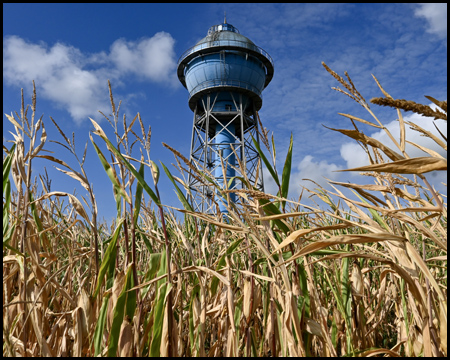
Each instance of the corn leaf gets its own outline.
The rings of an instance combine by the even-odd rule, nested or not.
[[[167,286],[167,281],[165,277],[157,282],[157,289],[155,305],[154,322],[153,330],[152,335],[152,340],[150,348],[150,352],[149,356],[154,357],[160,357],[161,334],[162,335],[165,305]],[[166,274],[167,270],[167,263],[166,254],[164,250],[162,253],[159,271],[158,272],[158,277]]]
[[[127,203],[131,203],[131,201],[128,195],[122,186],[119,182],[117,177],[113,169],[107,161],[105,157],[91,137],[91,142],[92,142],[102,165],[109,178],[113,184],[115,191],[119,193],[127,202]]]
[[[6,184],[8,180],[11,166],[14,155],[16,144],[14,143],[9,151],[9,153],[5,158],[3,161],[3,193],[5,193]]]
[[[276,206],[268,200],[266,199],[258,199],[258,200],[264,211],[268,216],[273,215],[277,215],[282,214],[278,207]],[[290,231],[287,225],[280,219],[274,219],[276,220],[272,220],[275,225],[286,234]]]
[[[343,170],[336,170],[340,172],[347,171],[371,171],[391,173],[404,174],[421,174],[437,170],[447,170],[447,160],[445,159],[429,157],[419,157],[415,158],[407,159],[391,162],[392,163],[377,164],[371,165],[355,168]]]
[[[291,171],[292,158],[293,142],[293,136],[291,132],[291,134],[290,143],[287,154],[283,170],[282,176],[281,193],[281,197],[286,198],[287,198],[288,194],[290,177]],[[282,201],[282,207],[284,210],[286,201]]]
[[[152,199],[156,205],[161,206],[161,204],[158,198],[148,185],[144,179],[134,168],[124,157],[120,152],[109,140],[106,136],[101,128],[95,121],[91,119],[91,121],[98,130],[95,133],[101,137],[105,141],[109,148],[122,162],[126,167],[135,177],[145,190]]]
[[[133,262],[128,268],[125,283],[123,288],[118,298],[113,314],[113,319],[110,332],[109,338],[108,353],[108,357],[113,357],[117,355],[118,344],[120,335],[120,331],[122,324],[124,318],[125,310],[127,310],[127,315],[129,316],[128,310],[132,308],[132,306],[128,307],[128,302],[133,302],[135,308],[136,304],[136,294],[134,291],[126,292],[133,287]],[[135,294],[133,299],[129,298]],[[127,301],[128,298],[131,301]]]
[[[175,187],[176,192],[178,197],[180,201],[183,205],[186,211],[194,211],[190,204],[188,202],[186,198],[178,186],[175,180],[170,172],[166,166],[160,161],[166,174],[169,178]]]
[[[119,233],[122,225],[125,219],[121,219],[116,227],[114,234],[112,235],[112,239],[109,244],[100,267],[99,274],[97,280],[97,285],[93,295],[93,299],[97,296],[101,286],[103,282],[104,277],[107,271],[111,266],[111,264],[115,264],[117,250],[116,245]]]
[[[111,295],[111,293],[107,293],[103,299],[102,304],[99,315],[96,325],[94,335],[94,342],[95,356],[99,355],[101,353],[102,349],[101,345],[106,321],[106,317],[108,306],[109,299]]]
[[[259,154],[266,166],[273,178],[277,185],[280,187],[280,183],[277,175],[273,168],[262,151],[258,143],[252,136],[252,138],[254,145],[256,148]]]
[[[135,230],[137,226],[137,222],[139,215],[143,191],[143,189],[142,185],[138,182],[136,188],[135,199],[134,210],[133,219],[135,228]],[[144,177],[144,165],[142,162],[139,169],[139,174],[140,174],[143,179]]]

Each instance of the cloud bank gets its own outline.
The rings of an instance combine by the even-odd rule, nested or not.
[[[437,35],[441,38],[447,38],[447,3],[420,3],[415,10],[415,16],[425,18],[427,22],[428,26],[427,31]]]
[[[176,58],[174,48],[175,41],[169,33],[160,32],[149,38],[143,38],[137,41],[128,41],[124,39],[118,39],[111,45],[109,53],[101,52],[93,54],[86,54],[75,47],[59,43],[50,47],[43,42],[36,44],[31,43],[17,36],[9,36],[3,39],[3,77],[7,84],[22,87],[29,87],[33,79],[41,96],[53,102],[58,107],[66,109],[76,122],[80,122],[95,113],[100,109],[109,109],[109,101],[105,96],[107,92],[107,79],[114,80],[119,83],[132,73],[139,80],[153,82],[169,86],[178,86],[175,76]]]

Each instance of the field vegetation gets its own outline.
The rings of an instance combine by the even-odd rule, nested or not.
[[[383,96],[367,102],[357,90],[346,72],[343,78],[323,64],[341,87],[335,89],[351,98],[367,110],[368,120],[345,114],[351,129],[329,129],[355,140],[367,152],[367,166],[348,170],[362,173],[365,185],[330,181],[331,191],[320,186],[305,190],[297,202],[288,198],[293,148],[293,137],[280,175],[275,166],[275,145],[260,124],[261,158],[279,188],[277,196],[260,192],[244,177],[242,190],[219,189],[209,174],[190,167],[189,160],[167,144],[174,155],[175,168],[150,159],[150,126],[146,129],[139,114],[130,122],[120,114],[110,87],[111,115],[103,115],[114,130],[115,138],[108,138],[100,125],[92,120],[93,129],[85,146],[93,147],[113,186],[118,216],[109,224],[99,221],[95,195],[84,165],[86,155],[75,151],[73,135],[68,137],[53,118],[45,126],[55,126],[62,137],[48,141],[43,118],[36,119],[36,91],[32,96],[31,109],[23,103],[19,112],[6,116],[15,128],[14,139],[3,150],[3,356],[386,356],[447,356],[447,196],[437,191],[427,179],[429,172],[447,170],[447,160],[434,150],[412,143],[424,152],[424,157],[410,157],[405,150],[407,125],[446,150],[447,138],[438,129],[447,119],[447,102],[427,97],[437,108],[392,98],[377,82]],[[186,175],[190,171],[204,183],[216,187],[214,200],[217,204],[234,191],[239,201],[228,205],[228,215],[200,213],[193,212],[186,195]],[[32,163],[40,159],[81,183],[86,192],[77,196],[50,181],[45,172],[32,175]],[[397,119],[401,137],[395,138],[373,112],[376,108],[373,104],[391,107]],[[160,181],[171,181],[180,201],[180,210],[165,206],[157,187]],[[436,121],[439,136],[403,119],[402,110],[430,116],[422,121]],[[396,148],[391,148],[360,131],[361,124],[385,131]],[[55,142],[68,151],[69,160],[45,151],[47,141]],[[318,206],[303,205],[302,196],[314,198]]]

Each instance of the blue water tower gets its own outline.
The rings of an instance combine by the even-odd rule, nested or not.
[[[189,92],[189,106],[194,115],[190,154],[191,165],[203,172],[208,171],[214,178],[221,188],[230,190],[242,188],[242,183],[234,177],[247,177],[251,184],[262,191],[264,190],[260,157],[253,144],[252,137],[259,142],[258,121],[258,112],[262,105],[262,92],[272,79],[274,71],[273,61],[267,52],[239,33],[238,29],[224,20],[223,24],[212,26],[205,37],[194,46],[183,53],[178,62],[177,74],[179,79]],[[207,212],[215,212],[214,202],[218,204],[221,212],[226,213],[227,197],[218,196],[210,185],[203,182],[197,175],[190,173],[188,180],[189,193],[194,211]],[[230,201],[236,202],[236,196],[232,192],[228,194]]]

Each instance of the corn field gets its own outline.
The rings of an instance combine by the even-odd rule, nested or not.
[[[55,126],[62,137],[52,140],[70,152],[70,159],[60,159],[44,151],[47,139],[43,118],[36,119],[36,90],[32,94],[31,115],[22,95],[21,110],[6,116],[16,129],[11,144],[3,148],[3,356],[367,356],[447,356],[447,197],[436,190],[427,180],[428,173],[447,169],[447,160],[435,151],[405,139],[407,125],[447,151],[447,138],[438,130],[440,137],[403,118],[402,110],[433,117],[438,125],[447,121],[447,102],[427,97],[438,109],[405,100],[393,99],[374,78],[384,96],[367,102],[357,90],[347,73],[342,77],[323,64],[341,87],[336,89],[366,108],[368,120],[342,113],[352,129],[331,129],[356,141],[367,153],[367,166],[345,170],[363,173],[366,185],[329,181],[331,191],[321,187],[306,189],[297,201],[288,199],[293,147],[292,136],[281,175],[276,171],[274,144],[260,123],[260,157],[279,189],[277,196],[259,192],[249,180],[242,177],[243,188],[236,190],[220,189],[209,174],[192,168],[188,160],[170,145],[164,145],[174,153],[174,168],[150,159],[151,128],[146,129],[139,113],[129,124],[116,106],[110,84],[111,116],[103,115],[115,132],[115,139],[108,138],[100,125],[91,119],[93,127],[83,154],[75,152],[74,141],[63,132],[53,118],[45,126]],[[87,145],[93,147],[113,186],[118,216],[109,224],[99,221],[95,195],[84,167]],[[207,185],[216,187],[213,200],[216,204],[228,198],[228,215],[195,213],[188,201],[186,179],[189,171]],[[73,196],[70,189],[50,189],[51,180],[44,173],[32,174],[32,164],[37,157],[80,183],[86,191],[84,196]],[[401,138],[395,138],[374,113],[375,105],[389,106],[397,118]],[[159,181],[171,181],[180,201],[180,209],[166,206],[158,191]],[[357,125],[361,123],[385,132],[395,145],[394,149],[364,134]],[[406,142],[424,151],[424,157],[410,157],[405,150]],[[304,205],[301,197],[308,193],[319,205]],[[138,146],[141,154],[132,158],[131,148]],[[239,204],[229,201],[230,191],[235,193]]]

